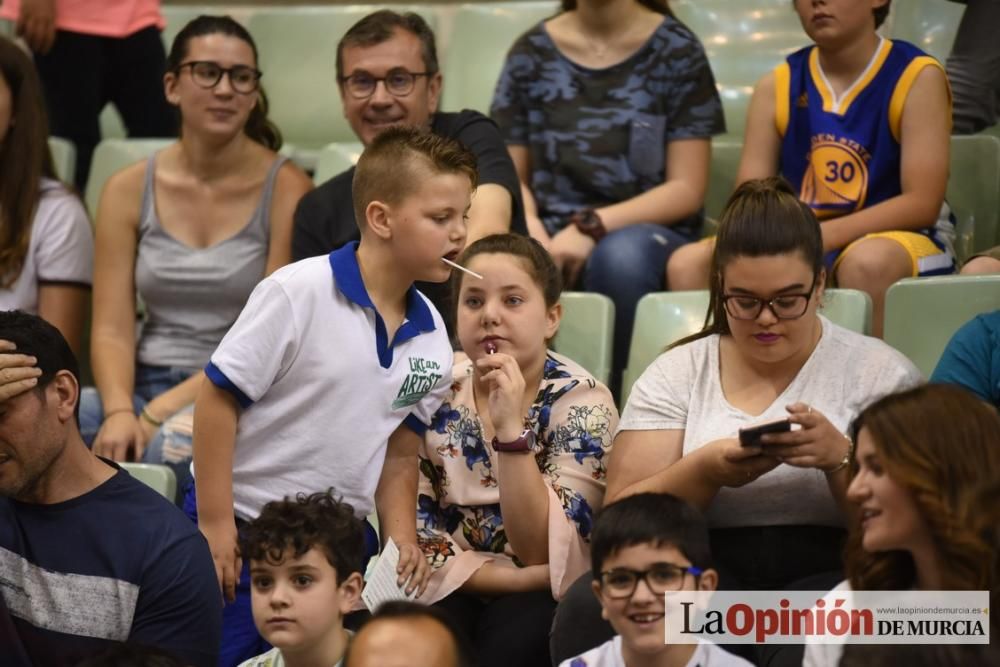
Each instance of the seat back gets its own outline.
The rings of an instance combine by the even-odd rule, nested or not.
[[[118,464],[131,475],[156,491],[172,502],[175,500],[176,488],[176,476],[172,469],[165,465],[141,463],[122,462]]]
[[[103,140],[95,149],[85,193],[85,201],[92,217],[96,221],[97,209],[105,183],[114,173],[133,163],[146,158],[171,143],[174,139],[125,139],[114,138]]]
[[[541,20],[556,14],[559,3],[546,0],[541,1],[532,0],[523,2],[479,2],[460,5],[455,15],[449,38],[447,53],[442,64],[444,82],[441,108],[446,111],[457,111],[468,107],[488,115],[496,84],[508,51],[517,38]]]
[[[949,340],[960,327],[978,314],[1000,309],[1000,275],[954,276],[908,279],[897,282],[886,292],[884,337],[886,342],[907,356],[926,377],[930,376],[937,364]]]
[[[888,21],[888,35],[894,39],[899,39],[911,42],[939,60],[943,63],[950,52],[964,8],[964,4],[934,0],[907,0],[893,4]]]
[[[728,135],[742,136],[744,132],[746,113],[753,87],[760,78],[779,64],[789,54],[807,44],[808,38],[803,31],[796,13],[788,0],[676,0],[670,3],[675,13],[699,38],[704,47],[711,65],[725,112]]]
[[[55,170],[58,178],[67,183],[74,183],[75,169],[76,152],[74,144],[70,141],[59,137],[49,137],[48,142],[49,148],[52,155]]]
[[[319,151],[313,181],[317,186],[355,165],[363,149],[363,145],[358,142],[345,142],[341,143],[332,143],[327,145]]]
[[[960,260],[965,260],[972,254],[989,248],[1000,243],[1000,137],[985,135],[951,137],[950,173],[946,197],[957,221],[956,251]]]
[[[563,307],[563,315],[559,330],[551,345],[553,349],[578,363],[595,377],[599,381],[606,385],[610,379],[615,310],[614,304],[608,297],[601,294],[584,292],[564,292],[560,300]]]
[[[721,139],[713,140],[711,150],[710,176],[705,201],[705,213],[707,217],[718,220],[734,188],[742,150],[742,143],[737,141]]]
[[[709,292],[705,290],[696,291],[651,293],[644,296],[638,303],[627,365],[623,377],[621,404],[624,408],[634,382],[667,346],[702,329],[709,303]],[[834,323],[867,336],[871,330],[871,300],[866,293],[849,289],[826,289],[820,312]]]

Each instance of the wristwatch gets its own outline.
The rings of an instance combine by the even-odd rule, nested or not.
[[[517,439],[510,442],[501,442],[494,436],[491,443],[494,450],[498,452],[537,452],[539,449],[536,436],[533,430],[526,428]]]
[[[592,209],[583,209],[573,214],[570,218],[570,223],[574,225],[579,232],[591,238],[596,242],[600,242],[607,234],[607,230],[602,220],[596,210]]]

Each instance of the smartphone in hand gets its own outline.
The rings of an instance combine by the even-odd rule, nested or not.
[[[787,432],[791,430],[791,421],[787,418],[779,419],[743,428],[739,430],[739,439],[742,447],[761,445],[760,439],[762,435],[769,433],[776,433]]]

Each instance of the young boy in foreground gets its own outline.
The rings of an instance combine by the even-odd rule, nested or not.
[[[303,667],[316,665],[339,667],[351,637],[343,624],[344,617],[359,599],[363,584],[360,567],[365,551],[363,526],[350,505],[339,502],[328,492],[267,503],[257,518],[244,529],[241,539],[241,553],[250,563],[253,618],[258,631],[274,648],[243,663],[240,667]]]
[[[709,642],[699,640],[698,644],[665,644],[665,593],[675,591],[715,591],[718,581],[717,572],[711,568],[707,522],[695,508],[672,495],[645,493],[627,497],[604,508],[596,518],[591,545],[593,589],[602,606],[602,615],[615,629],[617,636],[598,647],[562,663],[560,667],[749,667],[750,663]]]

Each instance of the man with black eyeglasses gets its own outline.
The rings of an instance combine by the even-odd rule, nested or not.
[[[405,124],[426,127],[436,134],[459,140],[478,158],[479,184],[468,215],[468,244],[490,234],[508,232],[527,234],[519,184],[514,167],[496,125],[480,112],[466,109],[456,113],[438,112],[442,80],[438,65],[434,34],[424,20],[415,13],[399,14],[389,10],[380,10],[363,18],[348,30],[339,43],[336,69],[344,115],[361,142],[367,147],[381,130],[394,125]],[[360,237],[352,205],[351,184],[354,172],[353,167],[329,180],[301,199],[294,218],[293,258],[297,260],[328,253]],[[447,285],[418,284],[419,288],[445,313]]]

